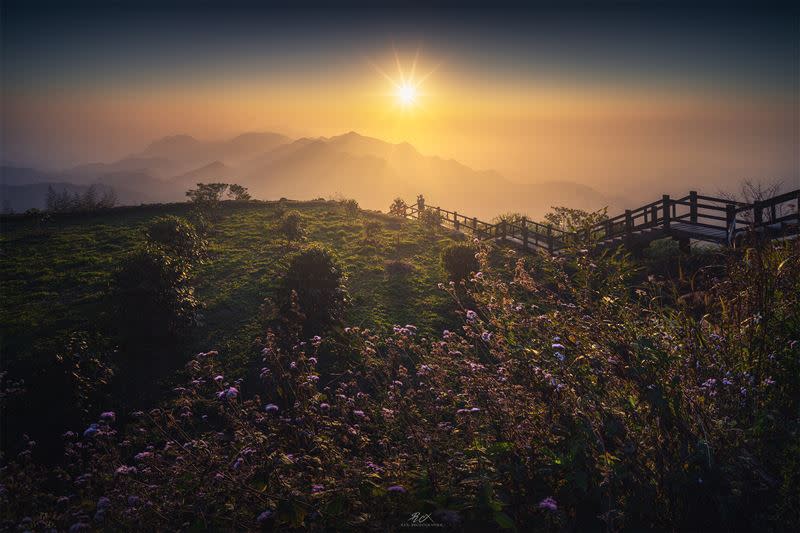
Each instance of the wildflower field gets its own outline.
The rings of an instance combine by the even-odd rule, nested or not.
[[[635,260],[621,250],[596,254],[580,242],[558,257],[526,255],[404,220],[325,201],[302,203],[226,202],[206,227],[168,217],[191,218],[187,205],[119,209],[83,216],[3,220],[1,270],[3,454],[0,485],[1,527],[7,530],[129,531],[216,530],[433,530],[484,531],[797,530],[800,526],[800,251],[797,240],[726,250],[699,250],[687,256],[665,245]],[[159,240],[155,230],[165,227],[182,239]],[[463,256],[470,268],[445,267]],[[453,246],[470,247],[472,254],[454,253]]]

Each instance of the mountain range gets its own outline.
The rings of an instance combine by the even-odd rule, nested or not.
[[[409,143],[394,144],[353,132],[331,137],[293,139],[277,133],[246,133],[225,141],[202,141],[188,135],[173,135],[152,142],[143,150],[111,163],[91,163],[55,172],[46,172],[7,165],[0,167],[0,192],[4,210],[22,211],[33,207],[43,208],[44,197],[36,201],[36,193],[51,183],[57,189],[66,187],[81,188],[93,184],[114,188],[121,204],[180,201],[185,200],[185,191],[200,182],[222,181],[238,183],[248,188],[255,199],[291,198],[300,200],[322,197],[354,197],[364,208],[386,210],[394,198],[399,196],[410,202],[423,193],[429,205],[437,205],[482,218],[490,218],[502,212],[519,211],[538,219],[554,204],[592,210],[608,206],[614,211],[624,204],[624,199],[610,198],[587,186],[565,181],[544,181],[536,183],[516,183],[491,170],[475,170],[455,161],[421,154]]]

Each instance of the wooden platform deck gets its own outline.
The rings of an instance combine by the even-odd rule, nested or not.
[[[426,206],[420,198],[416,205],[407,205],[401,215],[407,218],[418,219],[423,211],[435,213],[437,222],[442,226],[472,235],[481,240],[503,241],[526,251],[537,251],[556,254],[568,247],[569,243],[583,242],[595,248],[611,248],[622,246],[632,249],[638,249],[657,239],[670,238],[680,241],[682,246],[688,246],[691,241],[701,241],[727,246],[734,246],[748,236],[758,239],[768,239],[792,237],[800,234],[800,188],[768,199],[747,203],[701,195],[694,191],[677,200],[665,195],[659,200],[602,221],[578,234],[528,220],[489,223],[439,207]]]

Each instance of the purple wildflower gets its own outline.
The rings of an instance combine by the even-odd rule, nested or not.
[[[466,314],[466,318],[471,321],[475,320],[477,318],[477,314],[475,311],[471,310],[467,310]]]
[[[107,422],[114,422],[116,418],[115,412],[111,411],[107,411],[100,414],[100,419]]]
[[[279,411],[279,407],[272,403],[268,403],[264,408],[266,412],[272,412],[274,413]]]
[[[264,511],[258,515],[257,520],[258,523],[261,524],[265,523],[272,519],[274,513],[270,510],[266,510]]]
[[[235,387],[231,387],[224,391],[225,394],[225,398],[230,399],[234,399],[238,397],[239,392]]]
[[[555,499],[551,497],[547,497],[541,501],[538,505],[539,508],[544,509],[555,512],[558,508],[557,503]]]
[[[399,485],[394,485],[387,488],[388,493],[389,492],[398,493],[405,493],[407,492],[405,488],[403,486]]]
[[[124,475],[133,474],[137,473],[137,468],[132,466],[122,465],[115,470],[115,474],[120,475]]]
[[[492,335],[490,332],[486,331],[484,331],[481,336],[481,338],[484,342],[488,342],[491,340],[492,336]]]

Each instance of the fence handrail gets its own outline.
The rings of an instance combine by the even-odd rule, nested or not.
[[[532,245],[552,251],[564,246],[565,241],[585,235],[596,236],[600,241],[616,239],[623,236],[628,237],[639,231],[662,227],[667,231],[673,221],[700,228],[724,230],[729,235],[737,223],[755,227],[797,219],[800,226],[800,188],[770,198],[749,203],[733,200],[701,195],[694,191],[683,197],[674,199],[665,194],[660,200],[645,204],[616,216],[607,218],[579,232],[571,232],[524,218],[520,221],[501,220],[497,223],[490,223],[436,206],[426,206],[422,204],[407,204],[403,214],[407,217],[420,218],[421,210],[432,210],[444,216],[439,222],[453,225],[458,230],[464,228],[470,230],[481,240],[514,238],[522,240],[524,246]],[[794,213],[777,215],[776,206],[793,201],[797,201]],[[738,214],[752,212],[752,219],[741,219]],[[765,209],[770,209],[770,215],[764,219],[763,214]],[[677,207],[688,208],[688,212],[679,212]],[[725,212],[724,216],[708,213]],[[708,223],[714,220],[722,224]]]

